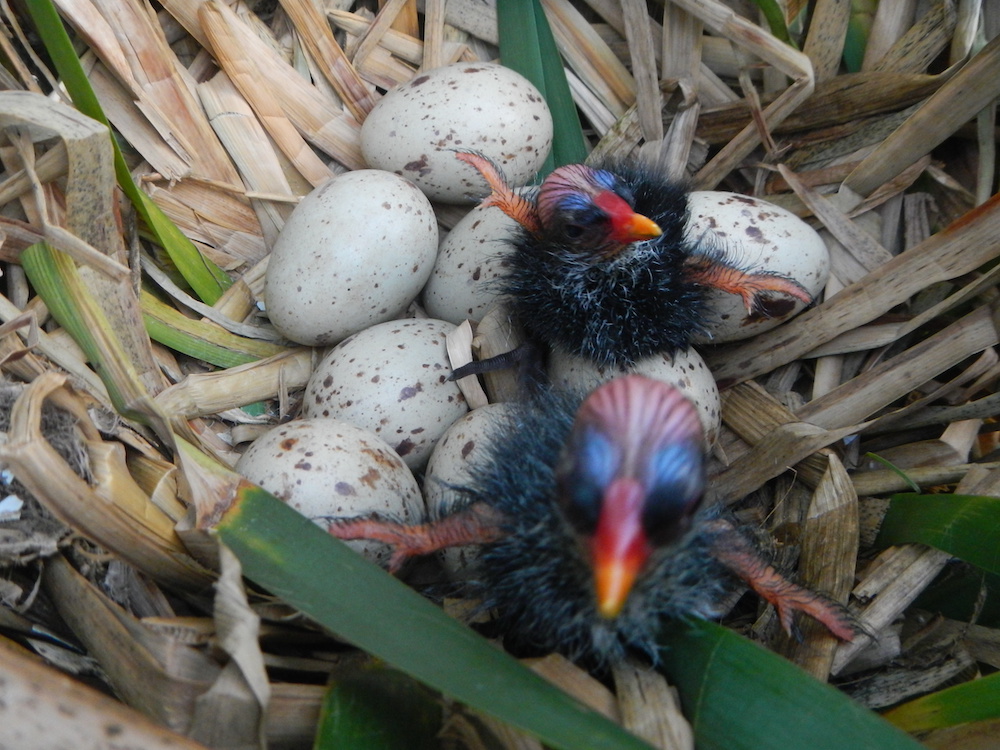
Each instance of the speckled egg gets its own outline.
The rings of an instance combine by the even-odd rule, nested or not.
[[[424,306],[429,315],[458,324],[467,319],[478,322],[496,299],[495,280],[504,272],[505,260],[510,248],[505,238],[510,237],[517,225],[515,221],[494,206],[477,206],[458,222],[441,243],[435,264],[422,296]]]
[[[550,150],[552,137],[552,119],[542,95],[525,77],[498,64],[482,62],[469,63],[461,62],[428,71],[388,92],[369,113],[361,128],[361,149],[369,166],[393,172],[413,181],[433,200],[451,203],[472,203],[489,192],[485,182],[476,170],[455,158],[454,150],[477,151],[497,163],[511,185],[523,185],[534,176]]]
[[[274,427],[251,444],[236,465],[236,471],[281,499],[293,508],[326,529],[329,519],[378,514],[407,523],[417,523],[425,517],[425,507],[417,483],[408,467],[392,449],[372,433],[347,422],[330,419],[302,419]],[[350,546],[375,562],[387,564],[391,551],[387,544],[371,541],[349,541]]]
[[[297,206],[285,224],[273,248],[266,273],[265,303],[269,319],[284,336],[299,343],[315,346],[332,345],[369,326],[398,317],[417,296],[430,274],[437,254],[438,235],[437,222],[429,201],[411,182],[387,171],[359,170],[340,175],[311,192]]]
[[[430,319],[410,319],[382,323],[351,336],[329,352],[313,372],[304,394],[303,413],[306,417],[345,420],[371,431],[391,446],[412,469],[421,468],[427,461],[436,443],[451,424],[467,412],[468,406],[456,383],[448,379],[451,373],[445,338],[456,326],[445,321]]]
[[[751,196],[717,191],[695,191],[689,195],[689,218],[686,230],[687,238],[721,256],[737,267],[748,272],[763,272],[787,277],[796,281],[815,298],[823,289],[828,278],[830,264],[828,251],[821,237],[805,222],[787,210]],[[748,312],[741,297],[710,288],[708,292],[708,333],[697,340],[716,343],[745,339],[770,329],[789,319],[806,307],[805,303],[782,294],[770,295],[767,299],[768,316]]]
[[[673,359],[663,354],[656,354],[641,360],[630,368],[622,366],[599,366],[588,360],[556,350],[550,356],[548,368],[551,381],[558,386],[571,388],[589,392],[602,383],[624,374],[636,373],[671,384],[681,390],[696,406],[704,429],[707,448],[717,439],[721,425],[721,402],[718,389],[710,370],[700,355],[692,348],[682,353],[678,353]]]
[[[429,518],[438,519],[449,515],[463,499],[460,492],[454,488],[468,484],[470,479],[470,468],[477,462],[483,460],[485,447],[489,444],[491,432],[510,413],[511,405],[507,403],[493,403],[470,412],[453,424],[445,433],[435,448],[428,463],[424,481],[424,496]],[[444,549],[438,553],[443,566],[452,575],[465,573],[478,554],[478,544]]]

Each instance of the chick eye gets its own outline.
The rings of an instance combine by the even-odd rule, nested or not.
[[[567,224],[564,228],[564,233],[567,239],[574,240],[578,239],[583,236],[585,230],[583,227],[577,224]]]
[[[617,454],[612,444],[605,436],[594,430],[585,430],[568,445],[563,461],[557,470],[557,484],[558,494],[567,520],[580,533],[593,533],[598,523],[604,491],[615,474]]]
[[[702,499],[704,484],[702,461],[702,453],[699,446],[685,443],[668,445],[651,456],[650,467],[649,491],[643,515],[643,523],[647,533],[654,543],[662,544],[673,540],[687,528]]]

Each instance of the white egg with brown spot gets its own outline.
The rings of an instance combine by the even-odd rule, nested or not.
[[[247,449],[235,467],[237,472],[265,489],[322,527],[327,528],[331,519],[365,516],[375,513],[405,523],[416,523],[424,520],[425,508],[418,485],[409,468],[392,449],[372,433],[347,422],[330,419],[301,419],[277,426],[255,440]],[[349,541],[348,545],[376,563],[387,564],[392,551],[387,544],[371,541]]]
[[[378,324],[349,337],[329,352],[314,370],[304,393],[303,413],[306,417],[345,420],[371,431],[391,446],[412,469],[423,468],[437,442],[449,426],[468,411],[468,406],[457,384],[449,379],[451,372],[447,351],[446,336],[456,328],[450,322],[434,319],[406,319]]]
[[[413,183],[397,175],[379,170],[356,170],[336,177],[308,194],[293,210],[273,247],[266,273],[265,303],[269,319],[282,335],[299,343],[314,346],[332,345],[371,325],[399,317],[420,292],[432,270],[437,253],[438,237],[437,221],[429,201]]]
[[[455,150],[476,151],[492,160],[503,172],[511,185],[523,185],[533,178],[549,153],[552,140],[552,118],[543,96],[527,79],[509,68],[486,62],[459,62],[421,73],[409,81],[389,91],[369,113],[361,128],[361,148],[368,165],[396,173],[413,181],[433,200],[451,203],[472,203],[489,193],[486,183],[476,170],[455,158]]]
[[[796,282],[814,299],[821,293],[828,279],[830,267],[829,252],[822,238],[809,224],[785,209],[755,197],[719,191],[697,191],[690,193],[688,203],[689,218],[685,231],[686,238],[713,258],[717,257],[744,272],[786,277]],[[802,311],[808,304],[783,293],[767,292],[762,298],[764,312],[748,310],[741,296],[707,288],[706,333],[695,338],[696,342],[720,343],[748,338],[773,328]]]
[[[427,465],[423,486],[425,503],[431,520],[447,517],[464,504],[465,500],[459,488],[468,485],[472,477],[472,467],[483,461],[490,442],[499,423],[508,418],[511,408],[510,403],[493,403],[473,410],[457,421],[448,429],[435,448]],[[466,574],[478,556],[480,545],[464,545],[441,550],[438,554],[444,568],[449,574],[456,576]]]
[[[721,426],[721,401],[719,391],[711,372],[702,357],[693,348],[679,353],[672,358],[663,354],[656,354],[640,360],[632,367],[595,365],[592,361],[556,350],[551,353],[548,365],[549,376],[556,387],[588,392],[602,383],[626,374],[635,373],[668,383],[679,389],[696,407],[704,430],[706,447],[713,445],[718,437]]]
[[[423,306],[431,316],[458,324],[467,319],[478,322],[497,298],[497,280],[505,271],[506,258],[511,250],[506,239],[512,236],[518,224],[498,208],[491,206],[477,206],[459,221],[442,241],[433,270],[422,294]]]

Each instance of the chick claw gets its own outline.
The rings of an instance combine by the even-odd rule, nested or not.
[[[463,510],[436,521],[421,524],[409,525],[372,516],[347,519],[330,519],[327,531],[333,536],[344,541],[365,539],[385,543],[392,547],[388,568],[391,573],[397,573],[409,559],[454,546],[489,543],[498,539],[503,535],[500,525],[501,515],[484,503],[474,503]]]
[[[456,158],[468,164],[478,171],[491,189],[491,195],[481,201],[481,206],[495,206],[530,232],[538,232],[540,227],[534,204],[513,191],[507,183],[498,166],[488,158],[476,152],[466,151],[455,151]]]
[[[744,537],[729,522],[718,520],[712,523],[714,533],[713,554],[719,561],[750,586],[756,593],[775,607],[782,627],[790,637],[796,632],[794,621],[795,612],[802,612],[825,626],[831,634],[843,641],[852,641],[859,629],[853,617],[846,607],[820,594],[787,580],[771,565],[764,560]]]
[[[766,272],[751,273],[704,256],[693,256],[686,265],[685,274],[690,281],[715,288],[730,294],[738,295],[742,298],[748,313],[771,317],[766,299],[770,293],[780,293],[798,300],[808,305],[813,302],[813,297],[803,286],[793,279],[779,274]]]

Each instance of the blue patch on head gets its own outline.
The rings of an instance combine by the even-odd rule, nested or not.
[[[615,190],[618,183],[617,179],[614,174],[606,170],[593,170],[593,178],[595,183],[608,190]]]

